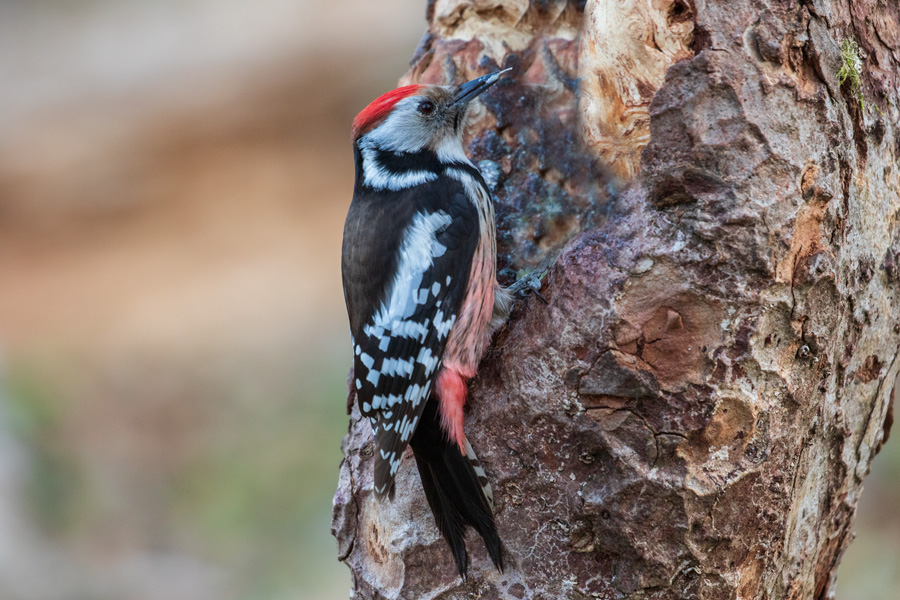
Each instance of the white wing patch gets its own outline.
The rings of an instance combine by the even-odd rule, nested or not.
[[[364,332],[371,337],[381,337],[386,332],[404,337],[417,337],[423,334],[424,324],[403,320],[413,315],[417,305],[427,301],[427,297],[420,300],[420,289],[423,277],[434,259],[444,254],[446,247],[439,243],[436,238],[437,231],[451,223],[452,219],[444,210],[429,214],[418,213],[405,233],[399,254],[401,259],[387,299],[373,319],[373,324],[364,326]]]

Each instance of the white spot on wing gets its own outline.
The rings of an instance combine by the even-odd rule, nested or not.
[[[402,441],[406,441],[410,438],[414,431],[418,421],[418,417],[414,417],[414,418],[406,423],[403,427],[400,433]]]
[[[412,375],[414,367],[413,361],[411,358],[406,360],[394,358],[387,358],[383,360],[382,373],[387,376],[403,375],[408,376]]]
[[[435,371],[439,358],[433,354],[431,348],[422,346],[416,359],[417,362],[425,367],[426,375],[430,375]]]
[[[444,312],[440,309],[435,315],[433,322],[434,327],[437,331],[439,340],[446,338],[456,319],[456,315],[452,315],[448,318],[444,320]]]
[[[424,388],[418,384],[412,384],[406,391],[404,398],[407,402],[412,402],[413,406],[417,407],[422,398],[427,394],[428,386]]]
[[[418,338],[423,341],[428,331],[424,324],[410,320],[400,320],[398,319],[393,321],[390,327],[390,336],[395,337]]]

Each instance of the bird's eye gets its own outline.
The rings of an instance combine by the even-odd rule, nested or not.
[[[424,115],[428,115],[432,113],[434,109],[433,103],[429,101],[421,101],[418,106],[418,111]]]

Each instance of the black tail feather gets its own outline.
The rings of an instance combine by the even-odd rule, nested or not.
[[[465,531],[468,526],[473,527],[483,539],[489,555],[496,568],[502,572],[502,545],[496,529],[491,507],[472,464],[455,443],[449,441],[441,426],[435,398],[429,398],[410,444],[413,450],[424,490],[438,527],[451,549],[460,575],[465,578],[469,559],[465,544]]]

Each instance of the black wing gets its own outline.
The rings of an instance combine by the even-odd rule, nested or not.
[[[418,423],[440,367],[445,344],[463,299],[479,232],[478,215],[459,182],[443,177],[436,181],[389,195],[357,190],[345,225],[342,264],[345,297],[353,335],[355,383],[360,411],[371,420],[375,436],[375,488],[378,496],[392,495],[394,478],[403,453]]]

